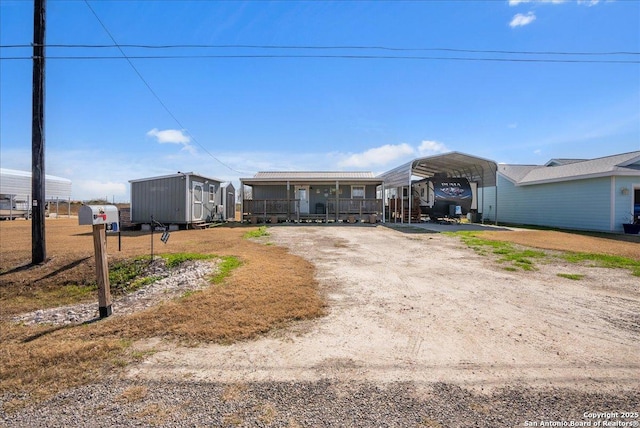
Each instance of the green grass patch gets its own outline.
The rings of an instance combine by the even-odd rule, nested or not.
[[[243,236],[244,239],[257,238],[267,236],[269,236],[269,234],[266,226],[262,226],[257,229],[250,231],[246,232]]]
[[[213,276],[210,280],[215,284],[219,284],[223,282],[225,278],[229,276],[233,270],[239,267],[242,263],[238,258],[231,256],[224,256],[219,265],[218,273]]]
[[[547,256],[546,252],[529,249],[518,249],[512,244],[508,242],[488,240],[477,236],[476,232],[446,232],[452,236],[458,236],[468,246],[481,255],[487,255],[489,252],[501,256],[497,262],[512,264],[513,269],[506,270],[515,270],[515,267],[529,271],[536,270],[532,259],[540,259]]]
[[[70,285],[65,285],[54,291],[53,294],[56,298],[64,299],[73,301],[77,300],[81,300],[89,296],[93,296],[93,295],[97,289],[97,284],[85,285],[68,284]]]
[[[481,255],[486,255],[490,253],[501,256],[498,261],[502,263],[507,262],[514,266],[524,270],[535,270],[534,260],[539,260],[549,257],[559,257],[564,260],[571,263],[589,263],[593,266],[620,269],[627,269],[631,271],[632,275],[640,277],[640,261],[625,257],[610,255],[590,253],[576,253],[572,252],[562,253],[557,256],[551,256],[544,251],[531,249],[521,249],[508,242],[488,240],[477,235],[482,232],[461,231],[463,232],[445,232],[445,234],[458,237],[467,245]]]
[[[176,253],[174,254],[164,254],[160,256],[166,260],[166,266],[169,268],[174,268],[187,261],[200,260],[206,260],[216,257],[208,254],[192,253]]]
[[[573,280],[580,280],[584,278],[585,276],[586,275],[580,274],[574,274],[562,273],[558,273],[557,276]]]
[[[585,253],[566,253],[562,255],[563,259],[571,263],[581,263],[590,262],[592,266],[610,268],[622,268],[631,270],[633,276],[640,276],[640,261],[625,257],[619,256],[601,254]]]
[[[145,285],[141,280],[149,263],[150,257],[148,256],[142,256],[132,259],[123,260],[115,263],[109,267],[109,282],[112,291],[116,293],[126,293],[135,291]]]
[[[145,276],[145,271],[149,264],[150,256],[141,256],[136,258],[119,261],[109,267],[109,276],[110,286],[113,292],[117,294],[124,294],[133,292],[160,279],[160,276]],[[160,255],[166,262],[167,268],[172,269],[187,261],[196,260],[207,260],[217,256],[197,253],[176,253],[174,254],[164,254]]]

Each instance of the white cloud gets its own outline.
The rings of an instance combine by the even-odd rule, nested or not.
[[[394,165],[408,157],[413,156],[418,156],[422,157],[450,151],[444,144],[436,141],[424,140],[417,148],[405,143],[395,145],[389,144],[367,150],[361,153],[338,154],[333,154],[334,157],[344,158],[337,163],[339,167],[366,168],[377,166]]]
[[[515,129],[519,126],[518,125],[517,123],[511,123],[506,126],[510,129]]]
[[[434,154],[444,153],[450,151],[444,144],[434,141],[424,140],[418,148],[418,154],[421,156],[426,156]]]
[[[341,167],[351,167],[364,168],[375,165],[384,165],[397,159],[414,153],[414,148],[404,142],[403,144],[393,145],[389,144],[367,150],[361,153],[351,154],[337,164]]]
[[[191,140],[189,136],[185,134],[183,130],[176,130],[172,129],[162,130],[158,130],[156,127],[146,133],[147,137],[152,137],[156,139],[158,143],[163,144],[179,144],[183,145],[182,149],[192,154],[196,154],[196,148],[190,144]]]
[[[187,144],[191,141],[189,137],[185,135],[183,131],[179,130],[174,130],[170,129],[161,131],[155,128],[147,132],[147,136],[155,137],[159,143]]]
[[[517,14],[514,16],[509,24],[509,26],[513,28],[518,27],[525,26],[531,24],[536,18],[535,14],[533,12],[529,12],[525,15],[526,14]]]

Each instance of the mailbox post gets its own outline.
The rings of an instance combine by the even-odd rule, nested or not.
[[[96,272],[98,288],[99,312],[100,318],[104,318],[112,315],[112,303],[111,299],[106,246],[106,231],[110,231],[115,232],[119,230],[119,220],[117,207],[110,205],[101,206],[87,205],[83,205],[78,212],[79,225],[92,225],[93,229],[93,236],[96,266]]]

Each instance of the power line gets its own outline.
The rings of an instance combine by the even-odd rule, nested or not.
[[[133,63],[118,44],[115,39],[106,26],[99,17],[89,3],[88,0],[84,0],[84,2],[98,21],[109,37],[113,42],[116,48],[121,52],[122,56],[129,64],[134,71],[164,109],[172,118],[180,128],[184,130],[192,139],[200,147],[212,158],[230,170],[237,173],[241,174],[243,173],[233,168],[216,157],[208,151],[186,127],[182,125],[182,124],[145,79]]]
[[[491,54],[524,55],[592,56],[640,55],[640,52],[626,51],[603,51],[599,52],[593,51],[589,52],[577,51],[526,51],[493,49],[489,50],[435,47],[425,48],[378,46],[338,45],[329,46],[313,45],[261,45],[227,44],[214,45],[200,44],[151,45],[147,44],[116,44],[112,45],[98,44],[48,44],[46,48],[97,49],[112,48],[163,49],[256,49],[275,50],[279,49],[288,50],[298,49],[303,50],[376,50],[406,52],[445,52]],[[23,45],[0,45],[0,48],[28,48],[33,45],[21,44]]]
[[[583,59],[517,58],[499,58],[487,57],[483,58],[465,57],[419,56],[361,55],[323,55],[297,54],[289,55],[285,54],[265,55],[254,54],[240,55],[204,54],[202,55],[142,55],[114,56],[46,56],[50,60],[101,60],[126,59],[129,63],[131,59],[342,59],[365,60],[408,60],[431,61],[457,61],[480,62],[547,63],[567,63],[614,64],[640,64],[640,60]],[[31,60],[32,56],[15,56],[13,57],[0,57],[0,60]]]

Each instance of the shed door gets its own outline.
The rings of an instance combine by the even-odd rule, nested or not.
[[[300,214],[309,214],[309,186],[295,186],[295,190],[297,199],[299,199],[300,209],[299,207]]]
[[[226,207],[226,216],[225,220],[235,220],[235,194],[232,192],[227,191],[227,195],[225,207]]]
[[[192,220],[203,220],[203,200],[204,188],[203,183],[193,181],[192,184]]]

